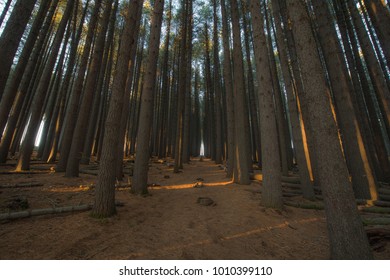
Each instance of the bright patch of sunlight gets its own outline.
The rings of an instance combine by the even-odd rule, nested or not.
[[[172,185],[164,186],[157,186],[151,188],[154,190],[172,190],[185,189],[194,188],[194,184],[196,183],[191,183],[189,184]],[[232,183],[233,182],[229,180],[229,181],[218,182],[210,183],[204,183],[203,185],[206,187],[213,187],[224,186],[228,185]]]
[[[89,186],[80,185],[78,188],[77,186],[71,187],[61,187],[57,188],[55,187],[48,190],[47,190],[48,192],[61,193],[69,193],[84,192],[89,191],[94,188],[94,185],[87,185]]]
[[[200,149],[200,156],[204,156],[204,144],[202,141]]]
[[[35,147],[38,147],[41,141],[42,137],[43,128],[45,123],[45,121],[43,120],[40,125],[35,141]]]
[[[289,223],[285,222],[280,224],[270,226],[266,226],[243,232],[239,232],[235,234],[226,236],[222,236],[219,238],[220,242],[224,242],[236,239],[242,238],[259,235],[265,232],[270,232],[271,230],[284,229],[289,229]],[[202,246],[212,244],[215,242],[211,239],[206,239],[198,241],[180,244],[155,249],[158,252],[174,251],[180,249],[182,250],[188,248]],[[293,223],[303,224],[321,222],[325,221],[325,218],[310,218],[308,219],[297,220]],[[140,257],[145,256],[145,253],[133,253],[128,257]]]

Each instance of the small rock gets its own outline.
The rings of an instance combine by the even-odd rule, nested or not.
[[[197,203],[202,205],[205,206],[215,206],[216,204],[211,198],[207,197],[200,197],[197,199]]]

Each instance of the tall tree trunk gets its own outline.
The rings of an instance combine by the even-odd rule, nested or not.
[[[270,26],[272,24],[268,14],[267,10],[264,11],[264,16],[266,19],[266,29],[269,30],[268,35],[267,41],[268,45],[268,51],[269,65],[271,73],[272,83],[274,90],[274,95],[275,103],[274,101],[275,114],[277,125],[277,129],[279,142],[279,146],[281,166],[281,171],[284,176],[288,176],[289,160],[288,156],[289,146],[288,142],[292,143],[288,133],[288,125],[286,115],[285,117],[284,102],[282,97],[282,93],[278,76],[278,73],[275,56],[273,49],[273,41],[272,34]],[[266,4],[264,1],[264,5]]]
[[[303,197],[312,201],[315,197],[314,190],[312,185],[308,163],[306,157],[299,117],[299,112],[298,112],[296,96],[297,92],[294,92],[294,86],[293,81],[288,64],[289,63],[288,58],[287,47],[285,41],[284,33],[282,29],[280,10],[279,1],[277,0],[272,2],[273,13],[275,21],[274,23],[276,28],[275,32],[283,77],[286,89],[288,105],[288,110],[290,118],[296,161],[298,165],[300,181],[302,186]]]
[[[366,75],[358,46],[358,38],[354,35],[354,31],[352,21],[348,14],[343,13],[345,3],[338,1],[334,1],[338,23],[346,50],[346,56],[348,60],[349,67],[352,68],[351,75],[355,91],[353,95],[356,99],[359,114],[356,116],[362,116],[365,126],[364,132],[366,132],[366,141],[369,141],[367,147],[371,152],[377,178],[383,181],[390,181],[390,167],[389,160],[386,154],[386,149],[384,139],[382,135],[382,126],[381,122],[382,116],[378,113],[377,106],[375,106],[376,98],[372,92],[369,79]]]
[[[346,3],[342,1],[341,2],[346,13],[347,11],[347,6],[348,6],[352,19],[356,28],[357,34],[370,75],[371,80],[372,80],[381,110],[384,116],[384,121],[386,129],[389,134],[390,130],[390,90],[387,85],[381,68],[379,63],[377,59],[372,45],[366,29],[362,18],[361,17],[358,9],[354,0],[347,0]]]
[[[152,125],[153,103],[153,96],[155,89],[155,82],[159,49],[162,22],[164,5],[164,0],[156,0],[154,5],[149,44],[149,51],[147,64],[143,87],[140,112],[140,121],[137,136],[136,158],[134,168],[134,175],[132,185],[132,191],[137,194],[143,194],[147,193],[147,185],[150,150],[150,129]]]
[[[380,43],[386,59],[387,65],[389,65],[390,61],[390,32],[388,27],[390,23],[390,13],[389,9],[384,0],[369,0],[371,1],[364,0],[365,6],[366,7],[372,23],[378,36]]]
[[[70,46],[69,53],[69,57],[67,65],[66,70],[61,87],[59,91],[58,97],[58,101],[54,110],[53,118],[49,129],[49,133],[48,138],[52,134],[54,134],[52,142],[50,146],[46,146],[41,160],[49,162],[54,162],[57,156],[58,144],[63,124],[65,106],[67,95],[71,86],[71,82],[74,69],[76,64],[78,47],[82,33],[85,17],[86,17],[90,1],[88,0],[85,4],[79,23],[77,28],[77,10],[74,13],[74,28],[72,36],[72,40]],[[79,5],[75,5],[75,10],[78,9]]]
[[[143,0],[133,0],[129,6],[127,18],[121,41],[121,44],[118,56],[118,61],[115,72],[112,91],[105,127],[98,177],[98,182],[96,188],[95,199],[95,203],[91,214],[96,217],[108,217],[116,214],[115,203],[115,187],[117,155],[119,139],[118,140],[121,116],[123,106],[122,102],[125,91],[130,55],[128,48],[133,42],[135,29],[137,25],[137,12],[143,4]]]
[[[159,158],[163,158],[167,156],[166,151],[167,153],[166,144],[167,146],[168,128],[167,130],[168,124],[168,120],[169,98],[169,89],[170,91],[169,82],[169,56],[170,38],[172,15],[172,0],[170,0],[169,5],[169,10],[167,16],[167,33],[165,39],[164,48],[164,55],[162,65],[162,93],[161,102],[162,106],[161,117],[160,135]]]
[[[135,63],[135,58],[137,50],[137,45],[140,32],[140,27],[142,16],[142,7],[139,7],[139,10],[137,12],[137,25],[133,34],[133,38],[132,45],[128,46],[131,52],[129,64],[129,69],[124,97],[123,104],[119,137],[118,151],[116,167],[117,167],[116,175],[118,180],[122,180],[123,176],[124,141],[125,139],[127,120],[129,119],[130,101],[130,96],[133,85],[139,81],[135,80],[133,84],[133,78],[135,71],[136,66]],[[140,42],[140,48],[144,49],[144,40],[145,36],[142,36],[142,40]]]
[[[188,0],[183,0],[182,3],[181,33],[180,38],[180,53],[179,76],[177,98],[177,118],[176,129],[175,152],[175,159],[174,172],[177,173],[183,168],[183,163],[182,159],[183,149],[184,110],[186,89],[186,78],[187,70],[186,72],[187,60],[187,35],[188,27],[187,23],[188,7]]]
[[[223,66],[226,95],[226,102],[227,110],[226,108],[227,120],[227,178],[233,178],[234,160],[235,151],[234,136],[234,99],[233,95],[232,74],[231,64],[230,43],[229,33],[228,26],[228,21],[226,13],[225,0],[221,0],[222,26],[223,38],[224,60],[224,68]]]
[[[68,158],[65,176],[68,177],[78,177],[79,173],[79,166],[81,158],[81,154],[84,145],[85,135],[90,117],[89,110],[91,104],[93,100],[96,89],[98,75],[102,64],[102,60],[105,46],[106,48],[106,35],[110,19],[111,10],[113,14],[112,20],[115,20],[116,11],[118,2],[115,2],[115,7],[112,9],[113,0],[108,0],[104,9],[103,15],[99,27],[99,33],[97,37],[90,67],[85,85],[84,93],[82,97],[78,116],[72,139],[71,147]]]
[[[90,20],[82,54],[77,74],[66,110],[66,119],[64,126],[60,152],[60,159],[56,167],[56,172],[62,172],[66,170],[68,160],[72,143],[72,140],[77,119],[79,110],[80,99],[82,95],[86,69],[87,69],[93,40],[97,23],[99,18],[99,11],[103,0],[96,0],[95,3]]]
[[[255,58],[257,71],[257,78],[260,85],[258,90],[259,98],[260,123],[261,137],[263,182],[262,203],[265,207],[278,208],[283,208],[281,182],[280,161],[277,130],[271,74],[268,57],[267,44],[264,29],[264,21],[261,14],[261,10],[259,1],[251,1],[250,6],[250,10],[252,17],[253,25]]]
[[[66,10],[64,12],[52,45],[52,49],[50,55],[38,84],[31,108],[31,115],[29,124],[25,136],[16,168],[17,171],[25,170],[29,170],[30,166],[30,158],[33,151],[35,139],[40,123],[40,118],[42,106],[48,89],[50,79],[52,75],[52,71],[57,59],[58,52],[59,52],[64,33],[73,9],[74,0],[71,0],[67,2]]]
[[[183,140],[182,163],[189,163],[190,159],[190,118],[192,98],[192,60],[193,52],[192,54],[193,46],[193,5],[191,0],[188,4],[189,5],[188,9],[187,24],[187,32],[186,47],[187,51],[186,62],[186,85],[184,102],[183,123]]]
[[[43,0],[41,4],[30,31],[27,39],[24,45],[23,50],[18,59],[18,62],[12,74],[8,80],[7,84],[8,84],[4,91],[3,97],[1,98],[0,109],[0,132],[2,132],[5,126],[7,121],[8,115],[11,109],[16,96],[17,89],[21,81],[31,54],[33,51],[34,45],[37,40],[40,30],[43,29],[43,24],[51,2],[53,2],[49,0]]]
[[[246,109],[245,108],[246,104],[245,99],[243,58],[242,51],[239,18],[237,0],[231,0],[231,11],[233,31],[233,61],[234,69],[233,74],[235,82],[233,89],[234,93],[235,130],[235,166],[237,170],[237,175],[234,179],[237,183],[245,185],[250,184],[248,160],[249,155],[249,147],[247,146],[247,142],[245,130],[245,120],[248,116],[245,116]]]
[[[7,14],[9,9],[12,2],[12,0],[7,0],[7,1],[4,6],[3,9],[3,10],[0,16],[0,26],[1,26]]]
[[[301,68],[302,77],[306,91],[301,93],[302,105],[307,106],[311,117],[314,142],[317,148],[318,166],[325,206],[325,210],[330,241],[331,259],[368,259],[373,258],[356,204],[349,178],[347,167],[344,160],[338,136],[337,127],[331,111],[329,100],[329,94],[324,77],[320,60],[316,48],[315,42],[310,25],[310,19],[307,14],[304,2],[287,0],[291,26],[297,45],[296,49]]]
[[[217,5],[216,0],[213,0],[213,16],[214,20],[213,35],[214,64],[214,80],[215,102],[214,106],[215,114],[215,131],[216,139],[215,156],[215,160],[216,164],[222,164],[222,125],[221,102],[221,77],[220,72],[219,49],[218,26],[217,9]]]
[[[317,0],[312,0],[313,3],[318,25],[319,38],[326,63],[328,67],[328,71],[334,95],[336,105],[338,120],[341,130],[341,135],[343,142],[343,146],[347,164],[351,177],[355,195],[358,198],[371,198],[376,199],[377,195],[374,180],[369,167],[366,170],[368,160],[364,148],[360,131],[360,127],[355,116],[353,105],[350,96],[350,89],[348,83],[348,71],[342,55],[342,49],[338,44],[336,30],[332,28],[331,16],[327,3]]]
[[[250,21],[248,17],[248,10],[246,1],[241,1],[241,6],[243,13],[243,24],[244,36],[245,48],[247,67],[247,84],[249,100],[249,109],[251,122],[252,140],[252,145],[253,159],[259,163],[260,163],[261,149],[260,134],[260,130],[258,116],[258,106],[255,94],[254,76],[252,64],[251,52],[251,48],[250,43],[253,37],[251,36],[252,32]]]
[[[14,57],[21,39],[29,20],[35,5],[36,0],[18,0],[16,3],[0,37],[0,99],[2,98],[6,83],[10,72]]]

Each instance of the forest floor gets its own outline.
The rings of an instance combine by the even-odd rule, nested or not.
[[[116,189],[116,199],[125,205],[117,208],[117,216],[105,219],[95,219],[90,217],[89,212],[74,212],[66,214],[53,214],[8,221],[0,221],[0,259],[329,259],[329,245],[324,210],[303,209],[286,206],[284,212],[261,207],[261,183],[253,181],[251,185],[243,186],[231,183],[226,177],[223,168],[208,160],[201,161],[195,159],[180,173],[174,174],[171,162],[153,160],[149,174],[150,196],[144,197],[131,195],[128,187],[121,187]],[[13,166],[0,166],[0,213],[6,213],[11,208],[15,210],[15,202],[28,200],[28,209],[37,209],[94,203],[94,186],[97,176],[89,174],[80,174],[80,178],[65,178],[63,173],[43,171],[51,166],[37,162],[32,165],[33,174],[3,174],[13,170]],[[379,252],[374,252],[376,259],[390,259],[390,243],[386,242]],[[199,197],[209,197],[215,202],[207,207],[198,203]],[[22,184],[40,183],[44,186],[28,187],[9,187],[9,184]],[[203,187],[194,188],[199,178],[203,179]],[[125,182],[130,181],[131,177],[125,176]]]

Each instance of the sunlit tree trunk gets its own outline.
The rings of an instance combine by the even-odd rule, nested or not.
[[[12,0],[7,0],[7,1],[4,5],[3,10],[0,16],[0,26],[1,26],[7,14],[9,9],[12,2]]]
[[[272,0],[272,6],[274,15],[276,31],[276,36],[279,55],[281,62],[281,68],[286,88],[288,107],[288,111],[291,123],[292,135],[294,145],[296,162],[298,164],[300,181],[302,186],[303,197],[311,200],[315,198],[314,190],[312,184],[304,146],[299,117],[299,112],[297,106],[296,94],[297,94],[289,68],[288,63],[288,55],[286,43],[285,44],[284,30],[282,30],[279,2],[279,0]]]

